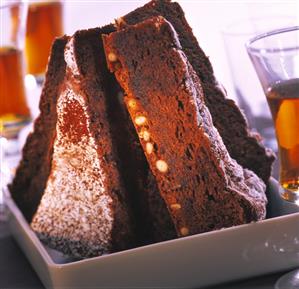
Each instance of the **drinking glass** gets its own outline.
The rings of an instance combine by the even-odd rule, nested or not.
[[[26,74],[34,76],[38,84],[42,84],[52,43],[55,37],[63,36],[63,5],[62,1],[52,0],[46,1],[31,1],[28,8],[28,13],[26,29],[25,55],[26,57]]]
[[[30,121],[31,117],[26,98],[24,82],[24,65],[23,52],[24,46],[27,5],[22,1],[17,1],[13,0],[7,1],[2,0],[0,4],[1,35],[0,44],[0,220],[2,219],[3,209],[3,202],[2,189],[9,181],[10,173],[6,158],[8,154],[12,155],[16,155],[19,148],[17,139],[19,131]]]
[[[23,59],[24,39],[26,15],[26,4],[20,1],[1,1],[0,9],[1,23],[0,61],[0,137],[4,137],[10,139],[16,137],[19,131],[30,119],[30,113],[26,99],[24,83],[24,63]]]
[[[245,113],[249,124],[251,128],[256,130],[262,135],[265,146],[272,148],[275,151],[277,151],[277,146],[270,112],[267,106],[263,91],[245,48],[245,43],[253,37],[262,33],[284,27],[294,26],[297,21],[296,17],[288,15],[266,15],[263,17],[253,17],[246,19],[235,21],[228,25],[222,30],[222,34],[225,46],[227,57],[229,61],[229,65],[238,104]]]
[[[280,166],[280,190],[282,198],[287,201],[292,202],[299,205],[299,26],[292,27],[276,30],[259,35],[253,38],[246,44],[247,50],[254,67],[262,86],[269,105],[274,123],[279,152]],[[276,289],[295,288],[299,288],[299,269],[285,275],[279,279],[275,286]]]

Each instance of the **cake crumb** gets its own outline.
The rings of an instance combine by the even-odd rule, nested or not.
[[[131,98],[128,102],[128,104],[129,108],[134,109],[137,107],[137,103],[136,100],[132,99]]]
[[[181,235],[183,236],[187,236],[189,233],[189,229],[186,227],[182,227],[180,230]]]
[[[147,154],[151,154],[153,151],[153,144],[149,142],[147,143],[146,144],[146,150]]]
[[[146,121],[147,120],[145,116],[140,115],[140,116],[135,117],[135,124],[138,126],[144,125]]]
[[[146,130],[144,130],[140,132],[139,135],[140,138],[147,142],[150,140],[150,133]]]
[[[181,209],[181,205],[178,203],[173,203],[175,204],[171,204],[170,208],[173,210],[177,210]]]
[[[115,54],[111,52],[108,54],[108,60],[111,62],[116,62],[117,61],[117,57],[116,54]]]
[[[167,172],[168,170],[168,166],[166,162],[162,160],[158,160],[156,163],[156,166],[159,171],[163,173]]]

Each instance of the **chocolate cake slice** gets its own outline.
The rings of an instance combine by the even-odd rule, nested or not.
[[[212,116],[213,123],[218,130],[231,157],[237,161],[240,165],[253,171],[267,183],[271,173],[272,164],[275,159],[274,153],[269,149],[264,147],[260,141],[261,137],[257,134],[250,131],[245,117],[233,100],[226,98],[226,94],[216,80],[214,75],[212,66],[208,58],[200,47],[197,40],[193,34],[191,28],[187,22],[182,9],[179,4],[170,0],[154,0],[117,20],[117,25],[121,26],[127,24],[136,24],[153,16],[161,15],[171,23],[176,31],[183,50],[194,70],[200,79],[206,104]]]
[[[116,32],[103,36],[104,46],[109,69],[113,72],[126,93],[125,102],[148,162],[150,169],[156,179],[159,194],[165,202],[178,236],[184,236],[259,220],[265,218],[266,208],[265,184],[252,172],[241,167],[229,155],[217,130],[213,125],[211,116],[203,100],[204,93],[202,89],[200,80],[194,71],[180,45],[177,34],[171,24],[161,16],[149,19],[136,25],[128,26]]]
[[[35,124],[34,132],[28,139],[23,151],[23,158],[10,189],[14,199],[41,240],[51,247],[61,251],[68,255],[80,258],[90,257],[129,248],[135,245],[134,223],[131,214],[131,206],[121,172],[117,146],[114,140],[115,131],[112,127],[109,115],[109,105],[106,99],[108,81],[106,77],[108,73],[100,37],[102,29],[94,29],[87,31],[79,31],[72,37],[59,39],[54,43],[42,95],[40,108],[42,113]]]

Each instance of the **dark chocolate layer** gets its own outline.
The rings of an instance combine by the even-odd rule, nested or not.
[[[162,17],[155,17],[135,25],[128,26],[107,36],[103,35],[104,45],[109,68],[115,73],[117,79],[126,93],[126,105],[137,132],[151,170],[157,182],[158,192],[165,202],[177,232],[177,236],[184,236],[259,220],[265,218],[266,208],[265,185],[255,174],[242,168],[229,155],[218,132],[213,125],[210,114],[202,99],[204,95],[200,81],[183,52],[175,31],[169,22]]]
[[[193,68],[201,80],[205,102],[211,113],[215,127],[217,128],[232,158],[244,167],[253,171],[267,183],[271,174],[272,164],[275,159],[274,153],[269,149],[264,147],[260,142],[260,137],[256,134],[251,133],[248,127],[247,122],[245,117],[233,100],[227,98],[223,91],[219,86],[215,78],[211,64],[208,58],[200,47],[197,40],[193,34],[182,9],[178,3],[167,0],[154,0],[123,17],[118,21],[121,25],[130,24],[136,24],[153,16],[161,15],[171,23],[176,31],[183,50]]]

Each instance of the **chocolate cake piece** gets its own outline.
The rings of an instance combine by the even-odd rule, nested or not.
[[[249,129],[245,117],[233,100],[226,98],[226,94],[216,80],[214,75],[212,66],[208,58],[200,47],[197,40],[193,34],[191,28],[187,22],[182,9],[179,4],[170,0],[154,0],[117,20],[117,25],[121,26],[127,24],[136,24],[151,17],[160,15],[167,19],[173,26],[176,31],[183,50],[193,68],[197,74],[201,81],[206,104],[212,116],[213,122],[215,126],[218,130],[229,153],[235,160],[244,167],[253,171],[267,183],[271,174],[272,163],[275,159],[274,153],[269,149],[264,147],[260,141],[261,137],[256,133],[252,133]]]
[[[265,184],[252,172],[243,168],[234,160],[230,157],[217,130],[213,125],[211,116],[203,100],[204,93],[199,79],[186,57],[179,42],[177,34],[171,24],[162,17],[155,17],[135,25],[126,27],[117,32],[102,36],[109,69],[113,72],[126,93],[125,102],[151,170],[156,180],[158,187],[158,192],[164,200],[176,230],[177,236],[184,236],[259,220],[265,218],[266,208]]]
[[[72,37],[57,40],[54,44],[41,100],[41,114],[35,125],[34,132],[29,138],[23,151],[23,159],[10,189],[13,197],[31,224],[32,229],[36,232],[40,239],[49,246],[66,254],[80,258],[90,257],[129,248],[135,245],[134,223],[131,214],[131,206],[121,173],[118,151],[108,111],[106,77],[108,73],[100,37],[102,29],[95,29],[86,31],[79,31]],[[42,139],[44,133],[46,141]]]

